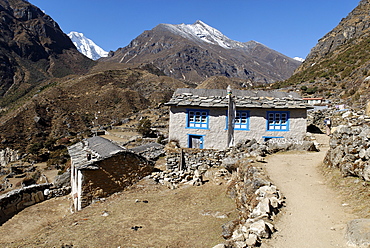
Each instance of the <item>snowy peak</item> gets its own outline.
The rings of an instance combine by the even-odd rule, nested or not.
[[[197,41],[201,41],[212,44],[221,46],[222,47],[228,49],[234,48],[238,46],[237,43],[240,43],[230,39],[224,35],[218,30],[210,26],[199,20],[192,24],[180,24],[176,25],[170,24],[161,24],[174,33],[182,36],[185,38],[191,39]]]
[[[86,37],[85,37],[83,33],[75,32],[70,32],[68,35],[78,50],[80,52],[86,56],[91,59],[96,60],[102,57],[106,57],[108,56],[108,52],[104,51],[102,48],[97,45],[90,39]]]

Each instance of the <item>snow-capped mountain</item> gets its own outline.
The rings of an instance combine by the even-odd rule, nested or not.
[[[235,48],[236,44],[239,43],[230,39],[224,35],[218,30],[210,26],[199,20],[192,24],[180,24],[176,25],[172,24],[163,24],[163,26],[167,28],[173,32],[184,37],[184,38],[191,39],[195,41],[201,41],[220,46],[228,49]]]
[[[110,54],[111,56],[101,60],[119,63],[151,64],[163,71],[165,74],[183,80],[195,82],[202,82],[203,80],[212,76],[222,76],[246,79],[256,83],[271,83],[279,80],[283,80],[291,76],[296,68],[301,64],[298,61],[288,57],[256,41],[241,42],[232,40],[223,34],[218,30],[199,20],[192,24],[159,24],[151,30],[145,31],[131,42],[128,46],[121,48]]]
[[[102,57],[106,57],[108,56],[108,52],[104,51],[102,48],[97,45],[90,39],[86,37],[85,37],[83,33],[75,32],[70,32],[68,35],[74,44],[80,52],[86,56],[91,59],[96,60]]]

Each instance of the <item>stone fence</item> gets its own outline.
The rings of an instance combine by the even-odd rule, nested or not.
[[[203,172],[212,167],[218,167],[223,164],[223,165],[227,164],[229,159],[233,163],[236,159],[249,158],[255,158],[256,160],[260,160],[268,154],[272,154],[281,151],[296,150],[313,151],[317,151],[314,141],[305,141],[295,142],[294,140],[276,139],[271,140],[262,144],[257,143],[255,139],[252,140],[249,140],[242,144],[223,150],[204,149],[184,148],[171,148],[167,149],[166,166],[168,170],[172,171],[176,170],[183,171],[181,170],[193,171],[198,170]]]
[[[49,199],[62,196],[68,195],[71,191],[71,187],[63,187],[57,188],[52,184],[36,184],[32,185],[19,189],[14,190],[0,196],[0,225],[1,225],[25,208]]]
[[[228,152],[224,150],[197,149],[187,148],[174,148],[176,149],[167,150],[166,164],[167,170],[202,170],[206,171],[208,168],[221,166],[222,160],[226,157]]]
[[[47,198],[44,194],[44,191],[50,188],[53,184],[41,184],[39,185],[33,185],[22,188],[23,189],[14,190],[6,194],[0,196],[0,225],[1,225],[11,218],[16,214],[27,207],[43,201]]]
[[[344,176],[356,176],[362,178],[367,181],[370,181],[370,126],[366,125],[357,126],[339,125],[332,134],[330,141],[330,148],[324,160],[325,164],[330,167],[338,167]]]

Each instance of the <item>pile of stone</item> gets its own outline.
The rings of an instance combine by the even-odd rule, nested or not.
[[[231,184],[232,186],[229,190],[229,194],[234,198],[239,212],[239,219],[237,220],[231,221],[223,225],[223,236],[226,240],[225,244],[220,244],[214,247],[220,248],[237,247],[257,247],[261,245],[262,240],[270,238],[272,233],[276,231],[272,222],[275,216],[283,206],[284,200],[277,188],[264,178],[263,177],[258,169],[250,165],[241,165]]]
[[[364,124],[360,126],[341,125],[335,128],[335,130],[332,134],[329,145],[330,145],[330,149],[327,154],[324,161],[325,164],[330,167],[335,167],[339,168],[344,176],[356,176],[362,178],[367,181],[370,181],[370,126]]]
[[[197,170],[182,171],[174,170],[164,170],[166,171],[158,172],[153,172],[150,176],[149,174],[148,178],[152,179],[156,182],[166,186],[171,189],[174,189],[179,187],[179,185],[184,184],[188,184],[194,186],[199,186],[203,184],[203,181],[201,173]]]

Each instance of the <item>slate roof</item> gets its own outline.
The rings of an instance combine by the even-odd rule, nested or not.
[[[98,136],[94,136],[76,144],[69,147],[68,148],[69,153],[71,157],[72,163],[79,169],[100,169],[95,163],[99,161],[103,160],[116,154],[121,152],[128,151],[123,148],[119,146],[104,138]]]
[[[304,102],[296,92],[266,91],[236,90],[232,90],[232,95],[237,107],[242,108],[275,108],[279,109],[294,108],[302,108],[300,109],[312,108],[308,104]],[[206,107],[223,108],[228,106],[228,101],[227,90],[215,89],[201,89],[183,88],[181,89],[177,89],[170,100],[164,105],[171,106],[181,106]]]

